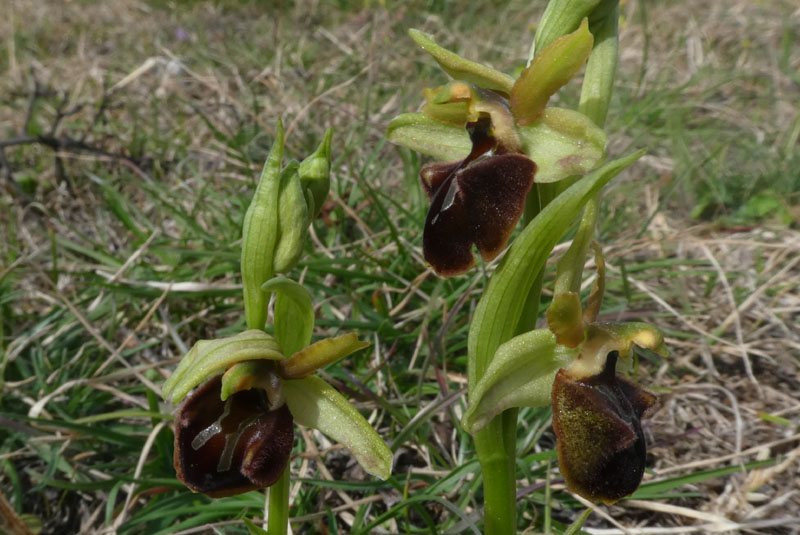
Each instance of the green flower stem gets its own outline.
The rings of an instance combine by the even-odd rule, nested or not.
[[[288,531],[289,511],[289,491],[290,483],[289,474],[290,470],[288,465],[279,480],[269,489],[268,516],[268,535],[286,535]]]
[[[484,502],[484,535],[513,535],[516,531],[516,489],[515,466],[515,443],[507,444],[508,427],[512,427],[515,436],[517,409],[511,409],[491,420],[488,425],[475,435],[475,445],[483,476]],[[513,426],[506,425],[507,420],[513,419]]]

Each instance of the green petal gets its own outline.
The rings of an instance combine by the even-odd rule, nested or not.
[[[474,434],[486,425],[492,418],[508,408],[528,406],[542,406],[550,403],[552,382],[558,369],[567,365],[574,359],[578,351],[565,348],[557,345],[555,336],[547,329],[539,329],[518,336],[501,345],[498,349],[486,372],[469,395],[469,404],[464,417],[463,423],[468,432]]]
[[[315,320],[311,296],[307,289],[293,280],[281,277],[276,277],[264,283],[261,288],[266,293],[277,292],[274,311],[274,325],[276,337],[284,354],[290,355],[298,351],[310,343]]]
[[[410,113],[397,116],[392,120],[387,129],[387,137],[391,142],[431,156],[438,160],[445,161],[453,161],[465,159],[470,153],[472,146],[469,136],[465,128],[433,120],[422,113]]]
[[[514,78],[489,67],[466,59],[438,45],[431,35],[411,28],[409,35],[414,41],[433,57],[446,72],[455,79],[469,82],[485,89],[496,90],[509,94],[514,83]]]
[[[503,148],[507,152],[517,153],[522,152],[522,146],[516,130],[515,120],[509,109],[507,100],[493,91],[483,89],[462,81],[454,81],[435,90],[427,90],[426,95],[427,103],[423,108],[423,113],[434,120],[447,123],[463,129],[467,123],[473,123],[479,121],[482,116],[489,116],[491,123],[491,134]],[[460,109],[444,108],[460,104],[465,104],[463,117]]]
[[[278,372],[284,379],[298,379],[308,376],[323,367],[370,345],[369,342],[359,341],[357,333],[349,333],[338,337],[321,340],[293,354],[290,358],[278,363]]]
[[[604,158],[607,139],[606,134],[584,115],[576,111],[550,107],[531,125],[518,128],[518,133],[523,143],[525,154],[537,163],[538,171],[535,179],[537,183],[545,183],[554,182],[573,175],[585,173],[592,169]]]
[[[564,85],[583,67],[592,49],[593,38],[588,29],[588,20],[585,18],[577,30],[556,40],[537,55],[516,81],[511,91],[510,102],[512,113],[520,125],[529,125],[538,118],[544,110],[549,98]]]
[[[209,378],[219,374],[238,362],[257,359],[280,360],[285,358],[277,342],[273,337],[262,331],[254,329],[243,332],[235,336],[214,340],[205,340],[197,342],[180,363],[177,369],[165,382],[162,388],[162,395],[166,401],[169,397],[173,403],[179,402],[195,387]]]
[[[352,405],[349,401],[325,381],[316,376],[311,376],[295,381],[284,381],[283,390],[287,404],[296,422],[308,427],[316,428],[335,441],[340,443],[349,449],[356,459],[367,472],[385,480],[391,475],[392,455],[391,451],[362,415]]]
[[[595,262],[597,275],[588,299],[583,315],[584,322],[589,323],[594,323],[598,316],[602,304],[605,288],[605,259],[601,248],[597,242],[592,242],[595,254]]]
[[[423,113],[427,116],[437,121],[447,123],[462,129],[468,120],[468,101],[459,99],[452,99],[451,89],[454,82],[451,83],[441,87],[422,89],[427,103],[422,108]]]
[[[555,295],[551,304],[546,311],[546,317],[549,330],[555,335],[557,343],[574,349],[584,341],[584,326],[582,318],[582,309],[579,295],[573,292],[566,292]]]

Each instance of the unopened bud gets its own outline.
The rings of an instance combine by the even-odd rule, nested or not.
[[[294,267],[301,257],[309,224],[309,212],[298,172],[298,164],[293,161],[281,174],[279,193],[277,206],[278,212],[278,237],[273,258],[274,273],[280,273],[288,272]]]
[[[331,150],[332,129],[329,128],[326,132],[324,139],[316,151],[301,162],[297,171],[303,191],[305,192],[308,203],[308,215],[310,220],[316,217],[328,196],[330,186]]]

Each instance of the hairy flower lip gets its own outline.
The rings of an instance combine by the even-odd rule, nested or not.
[[[189,489],[216,498],[230,496],[270,486],[278,480],[289,461],[294,436],[293,417],[286,405],[270,410],[258,389],[242,391],[232,395],[224,402],[220,400],[221,376],[209,380],[188,397],[181,407],[176,418],[174,462],[177,476]]]
[[[423,187],[431,200],[423,234],[423,255],[438,275],[447,277],[462,274],[472,267],[475,261],[471,248],[474,243],[485,262],[492,260],[503,250],[524,209],[525,199],[533,184],[536,164],[524,155],[512,152],[491,135],[492,124],[488,116],[467,125],[473,145],[471,153],[461,162],[428,164],[420,172]]]
[[[641,426],[641,418],[647,416],[657,401],[654,395],[615,373],[618,351],[613,351],[608,354],[605,368],[599,374],[588,377],[577,377],[563,369],[557,373],[552,392],[553,412],[553,428],[557,438],[557,449],[561,473],[572,491],[592,501],[611,504],[632,493],[638,488],[644,473],[646,454],[645,438]]]

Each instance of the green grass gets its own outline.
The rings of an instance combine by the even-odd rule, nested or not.
[[[470,533],[479,523],[482,495],[471,440],[459,424],[465,397],[447,398],[466,386],[466,330],[486,276],[481,268],[455,280],[422,277],[421,230],[428,204],[416,182],[423,157],[386,144],[382,132],[395,114],[418,109],[422,88],[446,82],[436,65],[404,35],[409,26],[435,33],[440,43],[510,73],[522,64],[543,2],[475,3],[463,11],[450,2],[319,2],[231,3],[73,2],[58,10],[15,0],[0,49],[0,142],[20,136],[50,135],[82,141],[97,150],[64,149],[57,153],[38,142],[2,148],[17,189],[0,165],[0,356],[0,490],[18,513],[38,518],[44,533],[96,533],[116,525],[119,534],[174,533],[216,523],[221,534],[248,533],[243,519],[260,519],[265,506],[262,492],[214,501],[189,492],[174,477],[171,430],[167,424],[172,410],[140,378],[160,385],[186,347],[201,339],[232,334],[244,328],[238,273],[241,222],[258,173],[272,142],[277,115],[290,128],[287,155],[297,159],[313,150],[328,126],[335,127],[332,201],[314,227],[318,240],[292,275],[302,276],[318,307],[316,337],[357,329],[374,347],[325,370],[333,383],[357,402],[398,454],[394,476],[384,483],[367,477],[338,449],[306,460],[306,443],[298,432],[292,469],[299,486],[292,503],[295,533]],[[685,327],[687,321],[736,345],[734,330],[714,331],[730,308],[719,278],[726,277],[738,305],[791,261],[800,210],[797,20],[789,2],[713,2],[706,13],[682,1],[625,4],[620,70],[608,125],[613,155],[646,146],[649,155],[610,185],[598,235],[606,248],[610,270],[603,319],[643,318],[661,325],[674,345],[672,361],[641,354],[638,377],[671,392],[647,433],[655,444],[655,469],[731,454],[725,396],[712,394],[699,406],[682,386],[708,382],[732,390],[745,410],[745,448],[774,440],[800,421],[790,405],[799,354],[787,341],[800,327],[790,299],[798,290],[797,266],[784,273],[758,301],[784,324],[749,310],[742,311],[745,341],[752,344],[762,387],[785,393],[762,402],[746,389],[738,353]],[[520,529],[564,533],[583,507],[560,487],[548,408],[522,410],[517,443]],[[634,497],[701,509],[730,481],[783,460],[780,447],[759,465],[752,456],[648,480]],[[699,222],[721,234],[706,237],[725,273],[679,238],[682,231]],[[688,429],[671,400],[690,412],[698,428],[723,427],[725,440],[681,438]],[[622,522],[663,525],[660,516],[623,505],[608,510]],[[772,498],[797,484],[778,473],[771,489],[754,489]],[[719,376],[708,373],[699,354],[710,344]],[[725,245],[729,233],[754,226],[757,232],[737,238],[750,245]],[[682,321],[655,303],[642,283],[681,314]],[[111,88],[152,58],[152,65],[115,90]],[[567,86],[559,104],[574,105],[577,91]],[[336,480],[325,479],[317,464],[323,461]],[[586,526],[609,527],[594,514]],[[785,507],[790,516],[800,508],[795,499]],[[34,415],[35,402],[55,393]],[[782,419],[780,424],[757,416],[763,412]],[[788,237],[771,241],[761,230]],[[741,268],[736,255],[753,261]]]

